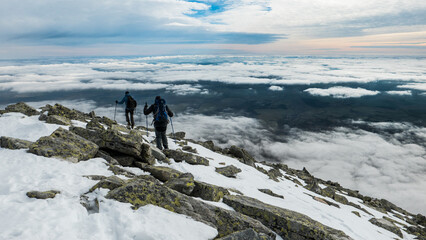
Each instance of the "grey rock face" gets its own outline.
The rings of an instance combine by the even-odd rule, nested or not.
[[[224,167],[216,168],[215,171],[227,177],[234,178],[235,178],[237,174],[241,172],[242,170],[232,165],[231,165]]]
[[[54,198],[58,193],[59,195],[60,191],[52,190],[43,192],[37,191],[31,191],[26,193],[26,195],[30,198],[43,199]]]
[[[222,238],[216,239],[219,240],[273,240],[273,238],[267,235],[257,233],[257,232],[250,228],[248,229],[236,232]]]
[[[3,136],[1,136],[0,139],[0,145],[2,148],[13,149],[24,149],[29,148],[29,147],[33,142],[25,140]]]
[[[237,158],[242,162],[250,166],[256,167],[255,166],[255,164],[254,164],[256,161],[246,150],[238,147],[234,145],[233,145],[229,148],[228,153],[229,154]]]
[[[42,137],[30,146],[29,151],[37,155],[48,157],[55,157],[67,160],[73,162],[77,162],[83,160],[87,160],[91,158],[95,157],[99,147],[95,144],[77,135],[62,128],[57,128],[50,136]]]
[[[391,222],[385,219],[379,219],[373,218],[369,220],[371,223],[385,229],[393,233],[394,233],[400,237],[403,238],[403,236],[401,230],[395,225]]]
[[[57,115],[49,115],[48,117],[47,115],[46,122],[48,123],[62,125],[67,126],[71,125],[71,120],[65,117]]]
[[[193,191],[192,192],[191,196],[198,197],[199,197],[205,200],[218,202],[221,199],[226,195],[229,195],[229,191],[226,189],[222,187],[202,182],[196,181],[195,182],[195,187]]]
[[[174,150],[168,149],[163,151],[166,156],[170,158],[173,158],[176,162],[180,162],[184,161],[192,165],[203,165],[207,166],[209,165],[209,161],[208,160],[204,158],[190,153],[186,153],[179,150]]]
[[[19,102],[19,103],[7,106],[5,109],[5,112],[19,112],[28,116],[38,115],[40,114],[37,110],[23,102]]]
[[[227,210],[207,204],[187,196],[174,190],[162,185],[156,184],[152,182],[144,180],[137,180],[111,191],[107,194],[106,198],[118,200],[118,201],[131,203],[135,209],[148,204],[152,204],[180,214],[184,214],[191,217],[196,220],[205,223],[210,226],[215,227],[219,232],[218,237],[222,237],[231,234],[231,233],[249,228],[255,229],[257,232],[266,234],[270,236],[274,235],[271,231],[258,221],[236,212]]]
[[[190,173],[183,173],[185,174],[181,174],[178,178],[173,178],[169,180],[165,183],[165,187],[166,186],[177,191],[182,193],[186,195],[191,195],[195,187],[194,178],[194,176]]]
[[[263,203],[256,199],[244,196],[234,195],[228,195],[224,197],[223,202],[232,207],[238,212],[254,218],[262,222],[266,226],[273,230],[283,238],[286,239],[306,240],[310,239],[325,240],[345,240],[352,239],[341,231],[328,227],[312,219],[305,215],[292,211],[267,204]]]

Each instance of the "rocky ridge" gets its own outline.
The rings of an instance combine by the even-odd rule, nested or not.
[[[178,163],[184,162],[191,165],[209,166],[211,160],[200,155],[188,143],[198,144],[216,153],[234,158],[264,174],[273,181],[278,182],[288,181],[306,190],[308,195],[320,203],[336,208],[346,205],[357,209],[351,212],[359,217],[363,214],[370,215],[370,223],[394,234],[396,239],[402,239],[405,234],[410,234],[419,239],[426,239],[426,218],[420,214],[414,215],[384,199],[377,199],[365,196],[356,191],[345,188],[337,183],[316,178],[309,173],[307,169],[299,170],[292,169],[281,163],[258,162],[245,150],[236,146],[223,149],[214,145],[213,141],[199,142],[185,138],[185,133],[178,133],[175,140],[180,148],[168,150],[162,152],[153,145],[143,136],[146,130],[143,126],[131,131],[109,118],[96,116],[95,112],[85,113],[57,104],[43,106],[40,111],[31,107],[24,103],[17,103],[0,110],[0,114],[11,112],[19,112],[28,116],[40,115],[38,120],[65,126],[59,128],[49,136],[42,137],[34,142],[4,136],[0,137],[0,147],[12,149],[27,149],[31,153],[47,157],[52,157],[74,162],[84,161],[94,157],[104,158],[115,176],[110,177],[100,176],[85,176],[98,182],[87,193],[99,188],[110,189],[107,198],[128,203],[135,209],[148,204],[152,204],[180,214],[184,214],[217,229],[219,239],[244,239],[240,236],[251,236],[250,239],[275,239],[275,233],[284,239],[352,239],[346,233],[324,225],[303,214],[268,204],[244,195],[237,189],[231,189],[196,180],[190,172],[181,172],[166,165],[172,161]],[[216,168],[217,173],[232,179],[237,178],[242,170],[235,166],[229,165],[225,167]],[[81,203],[89,213],[99,212],[99,203],[97,199],[89,201],[84,193],[81,197]],[[61,192],[54,190],[46,192],[28,192],[26,196],[44,199],[53,197]],[[235,212],[200,201],[199,198],[207,201],[222,202],[233,208]],[[137,175],[125,170],[121,167],[138,167],[151,175]],[[267,188],[258,190],[273,198],[286,199]],[[401,221],[390,217],[376,218],[368,209],[373,209],[386,215],[396,217]],[[85,128],[73,125],[75,121],[85,124]],[[358,199],[358,204],[347,199]]]

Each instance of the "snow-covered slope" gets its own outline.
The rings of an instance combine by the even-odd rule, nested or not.
[[[54,158],[49,158],[28,153],[26,149],[12,150],[0,147],[0,239],[182,239],[214,239],[218,233],[216,229],[182,214],[178,214],[156,206],[147,205],[133,211],[129,203],[122,203],[105,197],[109,190],[101,188],[86,195],[90,198],[99,200],[99,213],[90,214],[80,202],[80,196],[85,193],[98,182],[83,176],[92,175],[110,176],[115,175],[108,168],[107,161],[100,157],[74,163]],[[168,167],[183,172],[190,172],[196,180],[239,191],[242,195],[254,198],[271,205],[299,212],[329,227],[340,230],[353,239],[362,240],[370,239],[375,240],[410,239],[417,237],[404,230],[403,226],[412,226],[406,220],[413,217],[394,210],[385,213],[365,204],[361,199],[349,196],[342,192],[338,193],[346,198],[352,205],[344,204],[304,188],[307,184],[304,180],[283,170],[279,170],[282,175],[275,181],[260,169],[271,170],[271,165],[266,163],[256,163],[257,168],[245,164],[235,158],[211,150],[199,144],[187,140],[186,144],[197,151],[196,155],[209,159],[209,166],[188,164],[184,161],[177,162],[170,158],[170,164],[164,162],[156,161],[155,165]],[[59,127],[69,128],[40,121],[37,116],[27,116],[21,113],[3,113],[0,118],[0,135],[24,140],[35,141],[41,137],[49,135]],[[402,238],[391,232],[370,222],[372,218],[381,219],[385,217],[389,219],[402,230]],[[28,198],[26,193],[30,191],[46,191],[54,189],[61,192],[53,198],[44,200]],[[232,165],[242,170],[234,179],[215,172],[217,168]],[[226,209],[233,209],[221,201],[215,202],[198,199],[206,203]],[[150,174],[136,167],[121,167],[138,175]],[[169,147],[173,150],[182,149],[182,145],[169,138]],[[284,198],[276,197],[263,193],[258,189],[268,189]],[[143,135],[147,142],[154,140],[154,135],[151,131],[149,136]],[[87,123],[73,120],[73,125],[84,127]],[[365,212],[353,206],[359,205]],[[124,180],[127,176],[117,175]],[[321,189],[327,187],[320,184]],[[296,180],[302,184],[296,184]]]

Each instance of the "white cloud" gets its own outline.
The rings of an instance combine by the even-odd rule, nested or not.
[[[232,84],[266,84],[279,87],[286,85],[334,84],[345,83],[365,83],[385,81],[407,82],[399,88],[408,88],[422,90],[426,89],[424,85],[426,81],[421,71],[426,68],[426,63],[418,59],[368,58],[303,58],[232,56],[164,56],[129,59],[97,59],[84,63],[40,64],[6,64],[0,67],[0,90],[10,90],[16,92],[36,92],[87,89],[126,89],[147,90],[163,89],[174,86],[178,82],[199,85],[200,81],[218,82]],[[209,61],[213,59],[218,64],[196,64],[200,62]]]
[[[320,178],[339,182],[342,186],[359,190],[362,194],[380,198],[384,198],[414,213],[426,214],[426,206],[424,202],[426,195],[425,187],[426,183],[426,148],[418,143],[399,141],[403,139],[407,140],[413,133],[421,141],[426,142],[426,128],[416,127],[406,123],[372,123],[355,121],[354,124],[369,124],[376,129],[400,129],[399,133],[383,136],[379,134],[362,130],[354,130],[347,128],[336,128],[330,131],[322,132],[311,132],[292,129],[288,134],[281,136],[277,139],[256,120],[244,117],[231,117],[192,115],[185,115],[174,118],[175,131],[186,131],[188,138],[199,140],[213,140],[222,147],[228,147],[232,144],[242,146],[258,159],[265,160],[279,160],[293,168],[300,169],[306,167],[311,173]]]
[[[403,96],[408,95],[412,95],[412,92],[408,90],[406,91],[387,91],[386,93],[393,95],[399,95]]]
[[[168,92],[172,92],[177,95],[182,95],[201,94],[207,94],[210,92],[206,89],[202,89],[202,86],[200,85],[193,85],[187,84],[184,84],[180,85],[174,85],[170,87],[166,88]]]
[[[274,91],[282,91],[285,89],[283,87],[277,86],[271,86],[270,85],[269,90]]]
[[[335,98],[358,98],[364,96],[369,96],[376,95],[380,93],[379,91],[371,91],[366,89],[360,88],[337,87],[333,87],[331,88],[326,89],[314,88],[310,88],[303,91],[315,96],[331,96]]]

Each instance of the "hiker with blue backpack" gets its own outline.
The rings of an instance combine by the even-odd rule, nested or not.
[[[133,114],[134,116],[134,111],[137,105],[137,103],[134,99],[130,94],[128,90],[127,92],[126,90],[125,95],[119,103],[116,99],[116,104],[121,104],[125,103],[126,108],[125,109],[125,114],[127,123],[127,127],[133,129],[135,124]]]
[[[153,113],[154,117],[153,123],[154,123],[155,132],[156,136],[156,142],[157,146],[160,150],[164,149],[168,149],[168,144],[166,134],[167,126],[169,122],[169,117],[173,117],[173,113],[166,104],[166,101],[159,96],[157,96],[154,103],[149,108],[147,103],[145,103],[144,112],[145,115],[150,115],[148,114]]]

